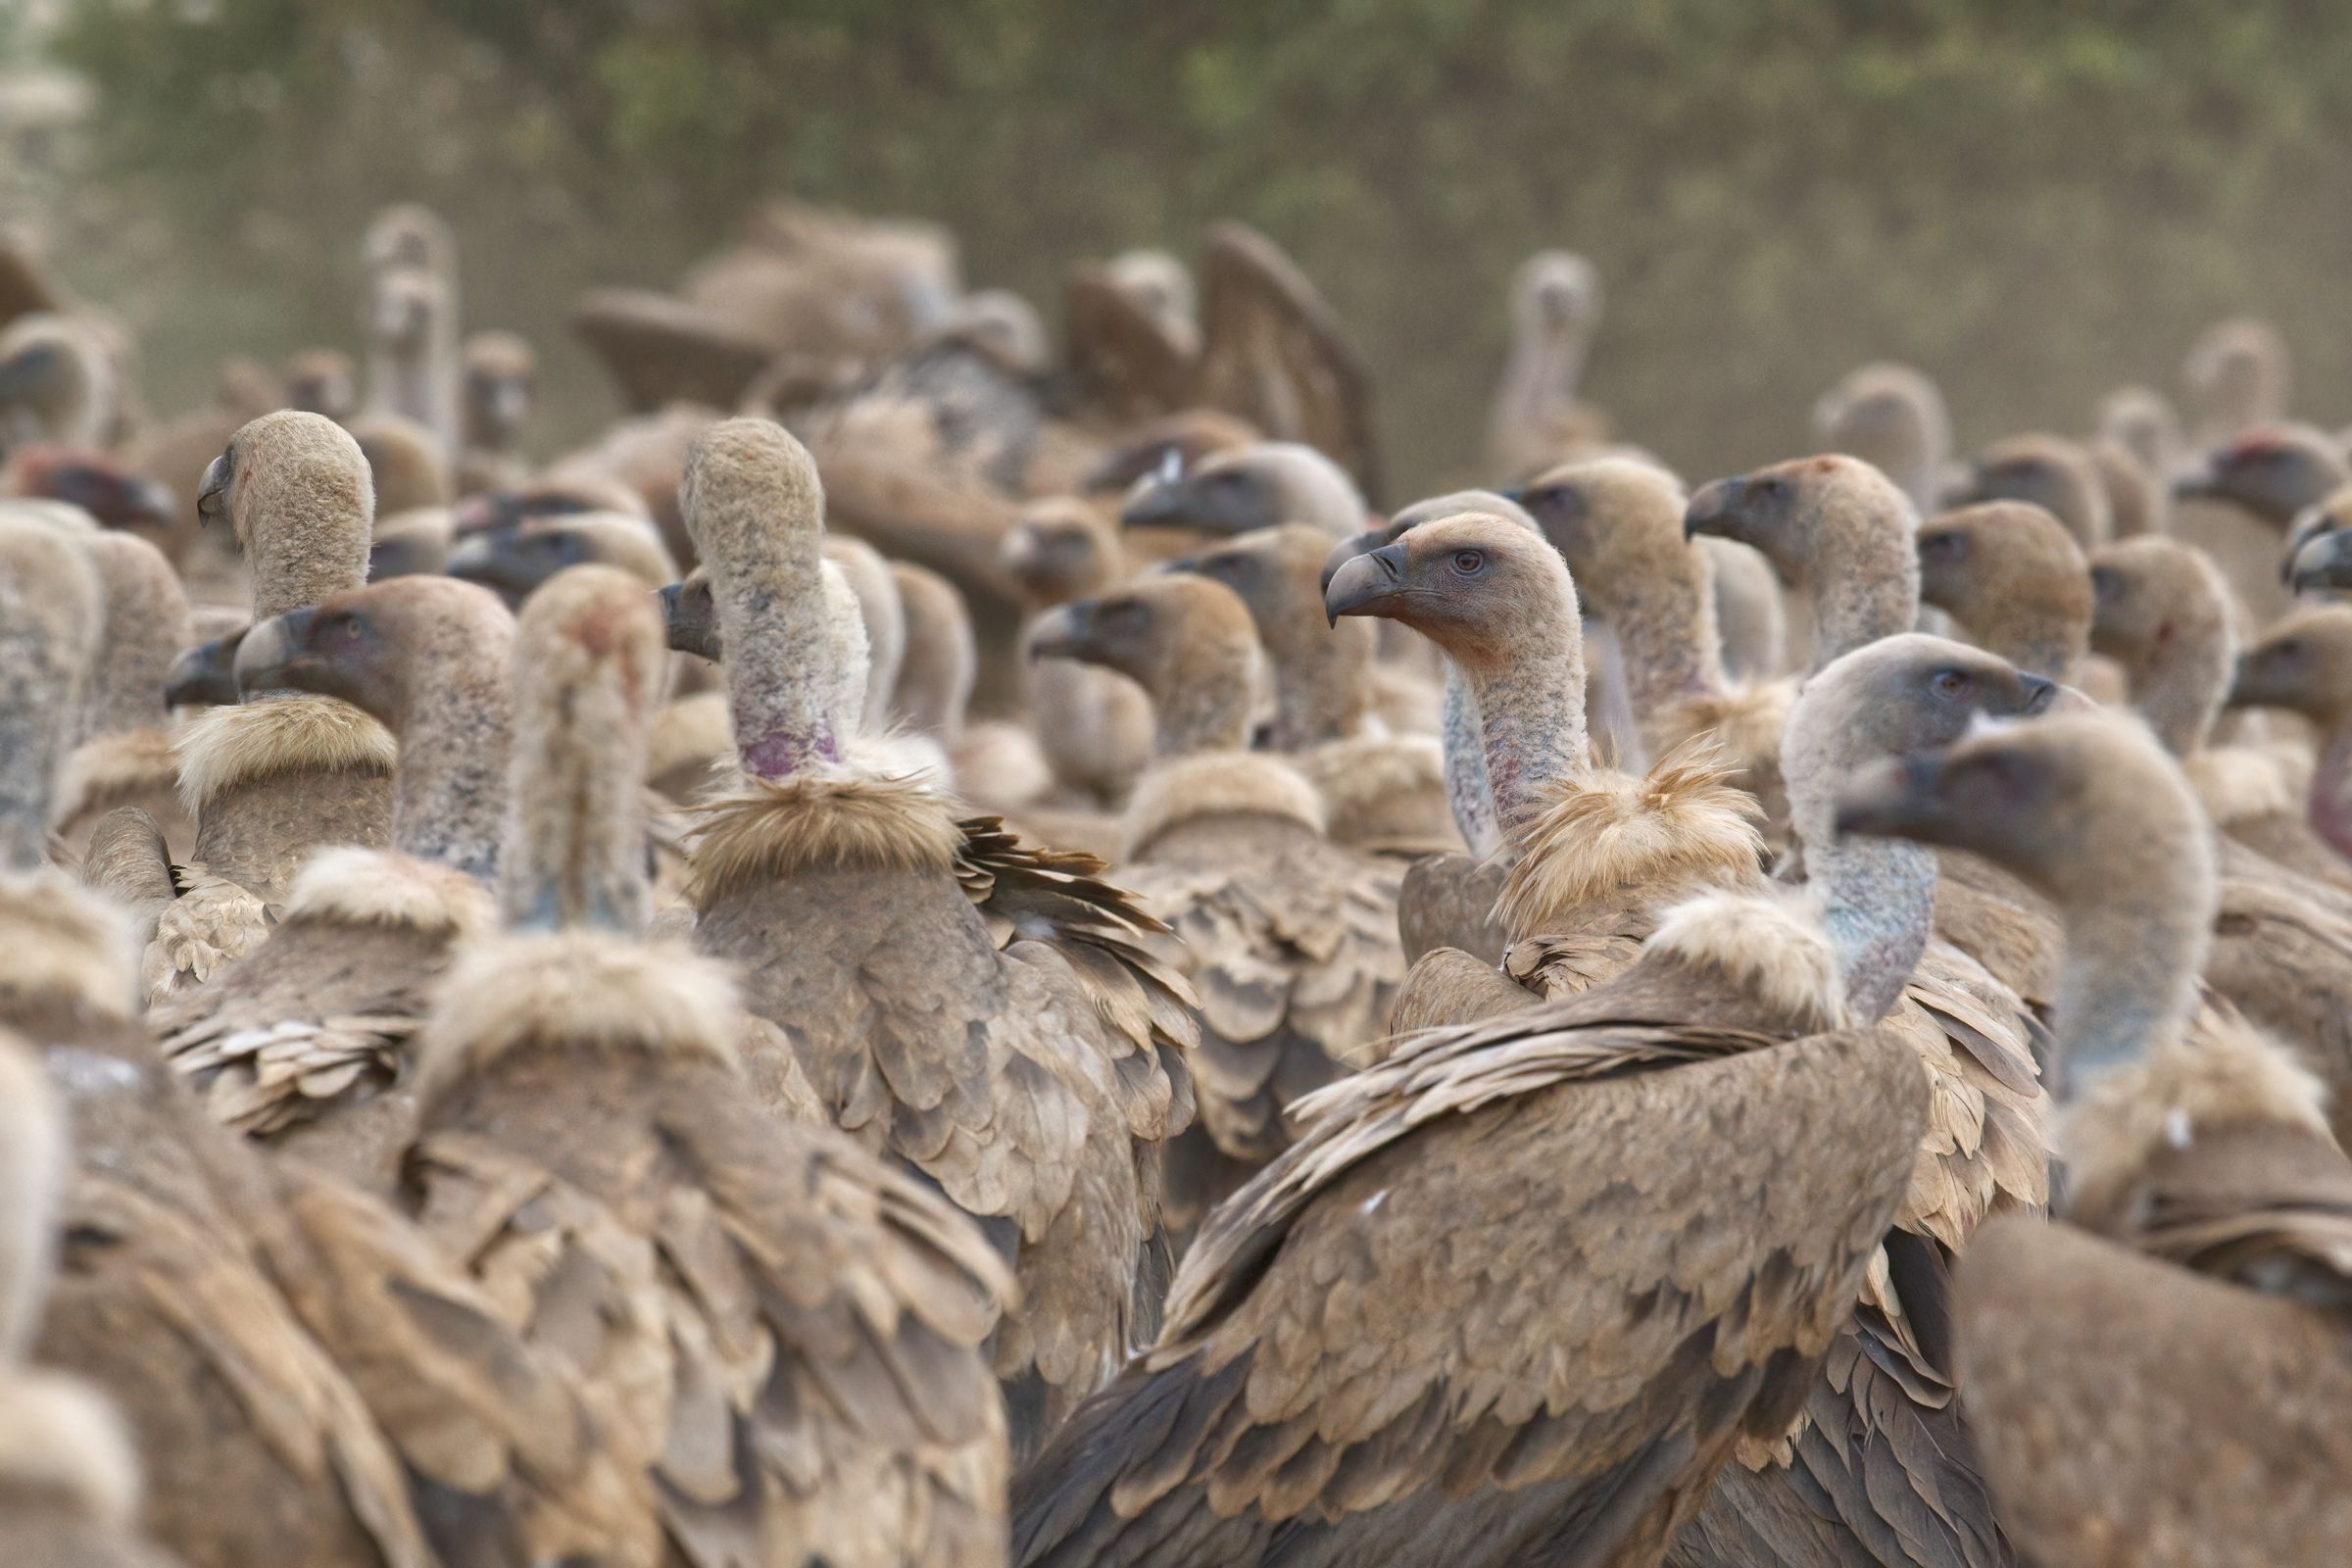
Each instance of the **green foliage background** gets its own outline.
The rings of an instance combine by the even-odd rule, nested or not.
[[[612,405],[561,326],[573,293],[592,281],[668,282],[764,191],[940,219],[962,236],[967,279],[1017,287],[1051,308],[1066,261],[1145,242],[1190,250],[1202,223],[1236,214],[1276,235],[1328,290],[1376,365],[1394,468],[1407,491],[1469,473],[1503,335],[1503,282],[1526,251],[1565,243],[1595,259],[1610,299],[1588,388],[1629,433],[1698,474],[1795,450],[1812,394],[1863,357],[1909,357],[1943,377],[1967,441],[2032,423],[2083,426],[2099,395],[2124,378],[2173,384],[2188,338],[2217,314],[2254,309],[2278,319],[2299,352],[2301,404],[2335,420],[2352,414],[2352,346],[2341,326],[2352,259],[2352,8],[2334,0],[2244,4],[2082,0],[70,0],[52,50],[98,89],[96,139],[60,248],[77,286],[134,317],[159,404],[199,396],[219,353],[354,339],[359,230],[387,199],[431,201],[459,224],[470,324],[513,324],[552,347],[550,442],[586,427]]]

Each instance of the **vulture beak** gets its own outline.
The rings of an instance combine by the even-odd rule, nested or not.
[[[2047,711],[2060,690],[2060,684],[2052,679],[2034,673],[2021,671],[2019,675],[2022,702],[2021,713],[2031,716],[2038,716]]]
[[[587,552],[576,535],[561,530],[545,533],[502,529],[471,535],[455,543],[443,567],[444,574],[483,585],[505,596],[513,609],[558,571],[587,560]]]
[[[1090,600],[1059,606],[1040,621],[1029,639],[1027,657],[1032,662],[1054,658],[1087,660],[1093,652],[1096,644],[1095,604]]]
[[[1380,547],[1387,529],[1376,529],[1359,533],[1343,540],[1328,553],[1321,569],[1319,590],[1327,595],[1334,577],[1348,562]]]
[[[169,668],[165,682],[164,697],[167,707],[233,706],[240,700],[233,665],[244,634],[242,630],[184,651]]]
[[[1355,557],[1342,565],[1329,581],[1324,596],[1327,618],[1332,625],[1344,614],[1386,614],[1383,608],[1400,589],[1407,553],[1401,540]]]
[[[1882,762],[1859,771],[1838,797],[1834,823],[1838,834],[1883,837],[1916,837],[1935,823],[1941,812],[1936,794],[1942,768],[1942,759],[1935,753]]]
[[[2220,466],[2217,460],[2209,458],[2177,474],[2172,481],[2171,492],[2175,499],[2199,499],[2217,495],[2220,478]]]
[[[1688,506],[1684,521],[1684,532],[1686,540],[1709,534],[1742,541],[1739,513],[1748,483],[1744,475],[1714,480],[1694,494]]]
[[[1121,508],[1120,522],[1127,527],[1193,525],[1191,486],[1181,478],[1156,475],[1142,482]]]
[[[2297,595],[2315,589],[2333,589],[2352,587],[2352,563],[2346,560],[2345,542],[2352,534],[2339,530],[2316,536],[2305,542],[2295,554],[2285,570],[2288,584]]]
[[[2236,709],[2261,705],[2262,699],[2255,687],[2256,670],[2252,662],[2254,654],[2250,651],[2237,655],[2234,664],[2231,682],[2224,705],[2226,709]]]
[[[299,689],[299,683],[292,678],[308,661],[305,656],[315,611],[306,606],[249,627],[235,653],[233,666],[235,683],[241,696],[249,697],[263,691]]]
[[[689,598],[687,582],[671,583],[658,591],[657,596],[664,623],[667,647],[672,651],[690,654],[715,662],[721,659],[721,645],[712,603],[707,594]]]
[[[401,576],[433,574],[441,570],[446,558],[422,538],[413,537],[378,538],[371,543],[367,580],[371,583]]]
[[[223,519],[226,514],[225,495],[230,483],[230,464],[226,452],[213,459],[204,471],[197,491],[196,508],[200,524]]]

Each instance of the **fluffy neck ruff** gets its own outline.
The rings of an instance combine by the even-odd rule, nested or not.
[[[701,909],[749,885],[823,870],[924,872],[951,870],[962,836],[947,799],[920,781],[885,778],[804,775],[779,781],[748,777],[738,790],[691,808],[697,820],[690,851],[686,898]]]
[[[104,734],[83,744],[69,757],[59,785],[52,816],[53,825],[69,823],[85,812],[148,791],[175,789],[178,777],[173,738],[160,727]]]
[[[1509,648],[1456,657],[1480,715],[1487,785],[1505,840],[1518,844],[1542,813],[1552,791],[1566,786],[1586,770],[1590,754],[1585,704],[1586,670],[1581,628],[1571,593],[1557,614],[1544,615],[1541,625],[1524,629]]]
[[[496,910],[489,893],[475,877],[459,868],[399,853],[347,846],[321,850],[311,856],[293,881],[286,904],[286,919],[412,929],[430,936],[469,940],[489,932],[496,924]]]
[[[2068,1162],[2068,1207],[2102,1230],[2129,1223],[2123,1200],[2155,1153],[2230,1127],[2270,1127],[2329,1140],[2323,1085],[2281,1048],[2227,1009],[2207,1009],[2137,1061],[2102,1074],[2064,1112],[2058,1139]]]
[[[1509,872],[1497,907],[1513,940],[1555,928],[1592,902],[1635,895],[1668,897],[1704,885],[1735,885],[1756,879],[1763,855],[1753,796],[1730,783],[1710,745],[1702,740],[1676,750],[1641,778],[1611,772],[1561,782],[1527,832],[1525,853]]]
[[[1155,840],[1180,825],[1206,817],[1225,815],[1268,815],[1292,820],[1320,835],[1326,828],[1325,805],[1312,784],[1290,765],[1271,756],[1235,750],[1172,759],[1153,765],[1140,780],[1123,821],[1124,854],[1130,858],[1145,855]]]
[[[51,869],[0,876],[0,953],[8,956],[0,969],[0,1014],[17,1018],[57,1006],[111,1018],[127,1019],[137,1014],[138,950],[128,916],[107,901]]]
[[[340,700],[309,694],[271,693],[238,705],[209,709],[190,722],[175,744],[182,799],[192,812],[200,813],[206,804],[229,787],[298,770],[354,771],[381,777],[394,772],[399,751],[390,733],[374,719]]]
[[[0,1493],[16,1499],[42,1499],[101,1528],[127,1530],[133,1526],[140,1502],[141,1481],[136,1449],[115,1406],[96,1389],[73,1378],[20,1368],[0,1371]]]
[[[1644,949],[1753,998],[1787,1027],[1809,1033],[1846,1028],[1852,1019],[1835,943],[1794,901],[1766,892],[1721,892],[1707,894],[1677,906],[1664,913]]]
[[[737,1044],[744,1021],[733,979],[723,966],[684,950],[605,932],[570,931],[502,935],[464,949],[439,986],[418,1045],[419,1093],[428,1116],[470,1080],[518,1048],[700,1060],[732,1071],[738,1070]]]

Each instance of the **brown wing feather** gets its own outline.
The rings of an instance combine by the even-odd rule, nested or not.
[[[1156,1541],[1208,1542],[1202,1561],[1339,1561],[1465,1564],[1521,1560],[1652,1561],[1738,1433],[1785,1425],[1803,1396],[1804,1374],[1829,1346],[1899,1191],[1921,1113],[1916,1070],[1884,1035],[1834,1035],[1782,1046],[1735,1032],[1569,1024],[1530,1029],[1528,1014],[1446,1036],[1336,1086],[1300,1142],[1214,1218],[1178,1278],[1163,1342],[1083,1412],[1020,1485],[1014,1553],[1023,1563],[1150,1561]]]
[[[1115,285],[1101,265],[1091,264],[1074,268],[1064,284],[1064,326],[1070,368],[1086,398],[1109,423],[1135,424],[1174,413],[1192,405],[1197,370],[1191,353],[1130,292]]]

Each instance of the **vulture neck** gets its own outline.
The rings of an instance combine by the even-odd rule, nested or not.
[[[1161,682],[1152,693],[1155,714],[1155,751],[1160,759],[1178,758],[1209,752],[1244,750],[1249,745],[1254,678],[1262,659],[1253,636],[1247,647],[1217,648],[1205,642],[1194,646],[1177,679]]]
[[[641,719],[614,720],[620,703],[603,693],[565,704],[572,692],[549,692],[553,710],[522,715],[531,742],[516,757],[508,846],[502,867],[502,904],[506,924],[518,929],[597,928],[632,936],[642,934],[651,918],[652,895],[645,851],[641,771],[645,743]]]
[[[1459,669],[1449,662],[1446,667],[1441,717],[1445,782],[1451,813],[1470,854],[1483,859],[1502,847],[1502,833],[1488,783],[1482,722],[1476,698]]]
[[[1589,350],[1587,334],[1571,325],[1550,329],[1536,324],[1517,332],[1510,350],[1493,417],[1493,427],[1498,431],[1545,431],[1571,410]]]
[[[2069,1095],[2079,1093],[2091,1076],[2135,1061],[2152,1044],[2172,1037],[2186,1025],[2197,1004],[2199,978],[2210,945],[2216,898],[2210,849],[2196,844],[2174,856],[2141,858],[2147,869],[2140,874],[2102,879],[2096,904],[2088,907],[2062,906],[2067,940],[2056,998],[2059,1075]]]
[[[2233,652],[2226,632],[2212,637],[2173,637],[2148,656],[2132,676],[2133,707],[2175,758],[2187,758],[2203,747],[2220,710],[2230,681]]]
[[[508,673],[511,663],[512,629],[474,627],[461,652],[423,662],[423,674],[398,722],[399,759],[395,776],[391,840],[395,849],[488,881],[496,877],[508,796],[514,717]]]
[[[1898,1002],[1932,935],[1937,864],[1933,851],[1908,841],[1840,835],[1835,829],[1836,793],[1839,780],[1851,776],[1859,759],[1808,760],[1811,751],[1787,749],[1783,756],[1791,762],[1786,781],[1790,803],[1791,822],[1803,844],[1805,870],[1823,926],[1837,954],[1852,1017],[1857,1026],[1884,1017]]]
[[[372,515],[368,507],[321,506],[307,515],[266,515],[245,533],[255,623],[318,603],[330,595],[359,588],[366,582]]]
[[[2315,831],[2340,855],[2352,859],[2352,723],[2339,722],[2327,736],[2313,776],[2310,798],[2310,818]]]
[[[46,859],[47,832],[62,747],[61,720],[73,713],[69,697],[62,689],[46,692],[19,683],[0,703],[0,870],[23,872],[39,868]]]
[[[1631,697],[1637,712],[1646,715],[1690,698],[1721,695],[1728,687],[1711,592],[1711,564],[1700,546],[1677,540],[1660,566],[1632,574],[1599,606],[1601,615],[1617,638]]]
[[[1515,645],[1497,656],[1481,649],[1457,661],[1481,720],[1484,762],[1490,796],[1503,836],[1515,844],[1540,815],[1553,789],[1585,772],[1589,757],[1581,624],[1572,599],[1512,640]]]
[[[1295,752],[1360,734],[1371,700],[1371,672],[1377,637],[1370,621],[1346,617],[1328,631],[1317,624],[1298,646],[1270,650],[1276,708],[1272,737],[1276,750]]]
[[[2081,664],[2088,653],[2088,628],[2052,615],[2046,622],[2037,617],[2018,626],[1976,629],[1979,643],[2020,669],[2070,685],[2078,684]]]
[[[1846,653],[1914,628],[1919,611],[1919,571],[1908,510],[1886,510],[1859,497],[1842,496],[1826,505],[1813,532],[1814,545],[1804,567],[1816,631],[1812,669],[1816,672]]]
[[[739,760],[747,775],[770,781],[785,781],[808,767],[839,767],[844,737],[837,731],[835,711],[847,673],[836,668],[838,658],[828,635],[833,617],[821,585],[821,531],[811,526],[713,529],[710,575],[724,657],[723,664]]]

